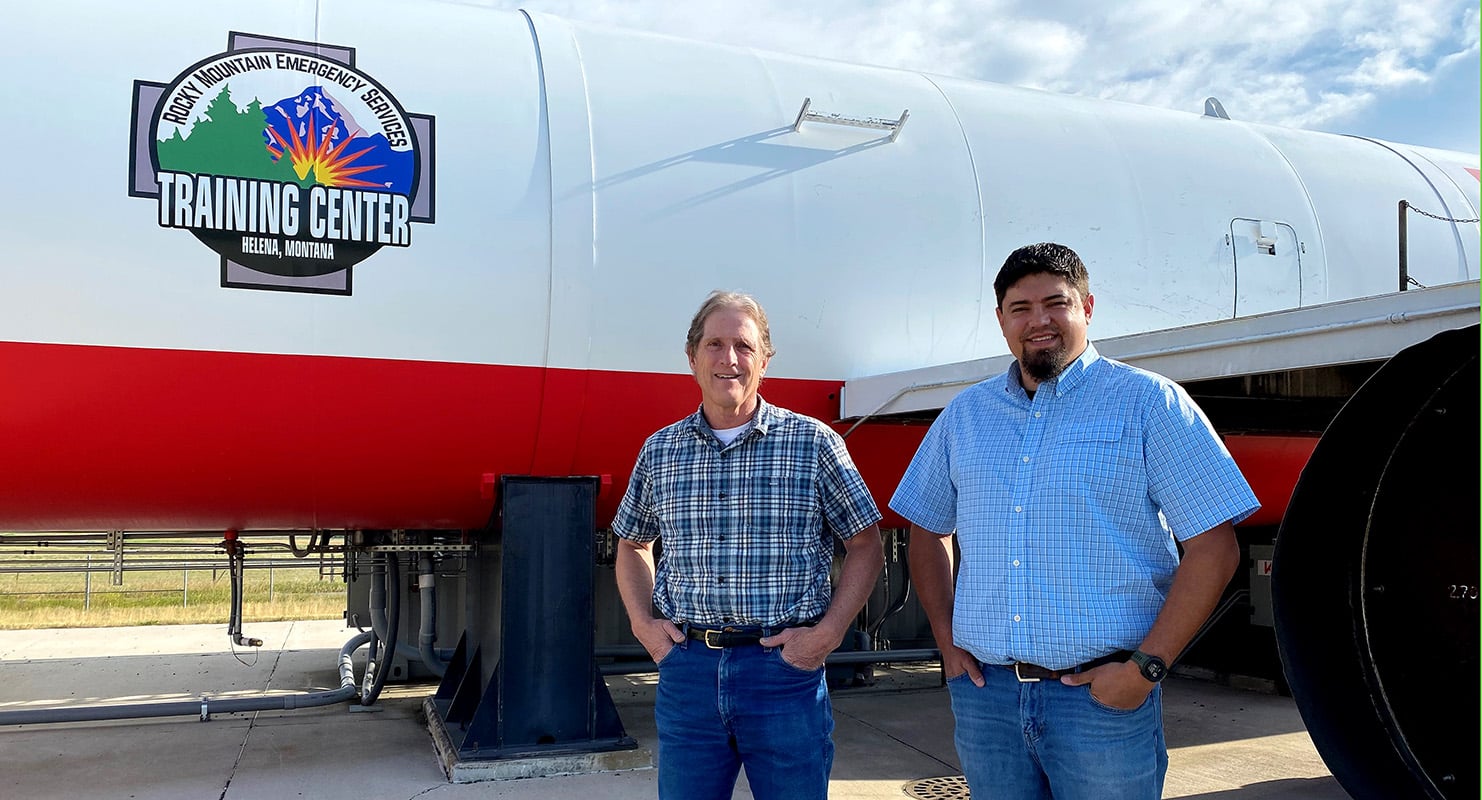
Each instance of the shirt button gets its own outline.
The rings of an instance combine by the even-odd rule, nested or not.
[[[1035,412],[1034,415],[1035,418],[1039,418],[1043,415],[1042,414],[1041,412]]]
[[[1017,567],[1021,565],[1021,564],[1020,560],[1016,559],[1015,558],[1012,562],[1013,566]]]
[[[718,583],[722,583],[722,585],[725,581],[725,577],[718,577],[717,580]]]
[[[723,541],[726,539],[726,535],[719,535],[717,540]]]
[[[1013,621],[1018,622],[1022,621],[1020,615],[1017,614],[1013,616]]]
[[[725,492],[720,492],[718,496],[721,499],[726,499],[729,495]]]
[[[1024,463],[1028,463],[1030,461],[1030,457],[1026,456],[1022,456],[1022,460]]]
[[[1022,511],[1022,507],[1020,506],[1015,506],[1014,509],[1015,513],[1021,513]]]

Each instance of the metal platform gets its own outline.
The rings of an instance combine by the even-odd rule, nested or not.
[[[1441,331],[1478,323],[1482,284],[1471,281],[1291,310],[1100,340],[1091,328],[1092,340],[1101,354],[1155,372],[1179,382],[1382,360]],[[846,380],[841,396],[841,416],[845,420],[940,411],[960,390],[1005,371],[1013,357],[1005,355]]]

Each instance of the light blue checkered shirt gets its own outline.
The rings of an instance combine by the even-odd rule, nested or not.
[[[656,432],[643,444],[631,479],[612,524],[614,535],[640,543],[662,538],[653,599],[661,615],[675,621],[710,626],[731,624],[781,626],[822,617],[831,600],[830,572],[836,536],[846,540],[882,518],[839,434],[819,421],[760,401],[752,427],[723,447],[700,412]]]
[[[888,505],[918,526],[941,534],[955,531],[962,554],[954,604],[954,642],[987,663],[1030,662],[1060,670],[1141,643],[1161,609],[1178,563],[1175,537],[1182,542],[1227,521],[1239,522],[1259,508],[1257,499],[1205,416],[1181,387],[1161,376],[1103,357],[1089,344],[1084,354],[1029,398],[1018,378],[1018,365],[957,395],[932,425]]]

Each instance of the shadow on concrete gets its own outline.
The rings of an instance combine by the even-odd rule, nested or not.
[[[1207,681],[1176,677],[1165,681],[1163,711],[1168,748],[1180,748],[1307,732],[1293,699],[1272,693],[1223,686]]]
[[[1352,800],[1339,783],[1331,776],[1306,778],[1290,778],[1260,782],[1232,789],[1181,796],[1176,800],[1265,800],[1273,798],[1302,798],[1306,800]]]

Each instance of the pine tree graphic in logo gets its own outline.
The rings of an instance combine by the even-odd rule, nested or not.
[[[431,117],[406,113],[384,87],[354,67],[353,50],[232,33],[228,51],[196,63],[167,85],[136,81],[131,195],[156,199],[161,227],[187,230],[222,257],[222,286],[350,294],[350,268],[384,247],[411,247],[413,223],[432,223]]]

